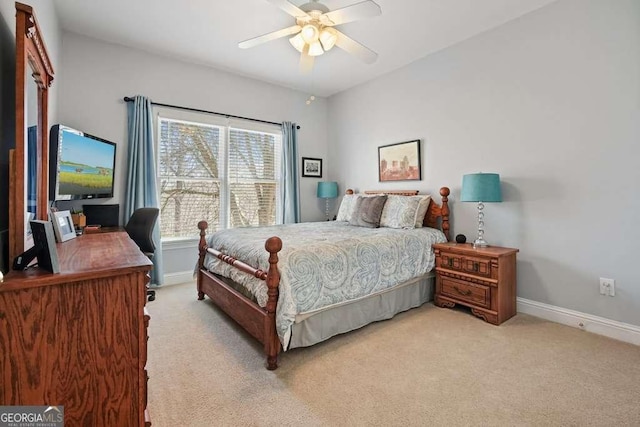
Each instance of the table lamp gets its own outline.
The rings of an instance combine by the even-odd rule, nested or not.
[[[484,215],[483,211],[485,202],[502,202],[502,199],[499,174],[491,173],[477,173],[475,174],[468,174],[463,176],[462,185],[461,196],[460,200],[464,202],[478,202],[478,238],[473,242],[473,247],[486,247],[490,245],[484,240]]]
[[[326,220],[329,221],[329,199],[337,198],[338,194],[338,186],[337,182],[331,182],[324,181],[318,182],[317,191],[317,198],[325,198],[325,210]]]

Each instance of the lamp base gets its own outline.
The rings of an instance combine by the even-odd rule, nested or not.
[[[473,248],[482,248],[491,246],[483,239],[481,238],[477,238],[473,243]]]
[[[489,247],[488,243],[484,239],[484,220],[483,222],[484,215],[483,211],[484,205],[482,202],[478,202],[478,237],[474,242],[472,247],[477,248]]]

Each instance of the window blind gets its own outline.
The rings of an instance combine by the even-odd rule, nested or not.
[[[276,128],[256,130],[250,126],[243,128],[241,122],[234,121],[233,126],[207,123],[202,123],[201,116],[185,121],[183,112],[180,119],[158,115],[157,122],[159,163],[158,170],[161,205],[160,223],[163,240],[196,238],[198,234],[196,224],[203,219],[208,221],[210,231],[231,227],[272,225],[276,223],[280,194],[280,160],[282,153],[280,130]]]

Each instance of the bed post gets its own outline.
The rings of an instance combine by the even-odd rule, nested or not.
[[[204,293],[202,290],[202,273],[201,271],[204,266],[204,259],[206,254],[207,246],[206,239],[205,241],[206,231],[205,231],[208,227],[208,223],[205,221],[201,221],[198,223],[198,227],[200,230],[200,239],[198,247],[199,249],[198,270],[197,275],[197,284],[198,300],[204,300]]]
[[[447,187],[442,187],[440,190],[441,199],[442,203],[441,209],[442,225],[442,230],[446,237],[447,241],[450,241],[450,235],[449,228],[450,230],[449,217],[450,212],[448,204],[448,197],[450,193],[450,189]]]
[[[265,248],[269,253],[269,267],[266,281],[268,298],[266,306],[267,318],[265,322],[265,332],[264,349],[267,356],[267,370],[275,370],[277,367],[277,357],[280,350],[280,342],[277,334],[275,316],[279,293],[278,287],[280,280],[280,275],[277,267],[278,259],[278,253],[282,248],[282,242],[280,238],[274,236],[268,239],[265,244]]]

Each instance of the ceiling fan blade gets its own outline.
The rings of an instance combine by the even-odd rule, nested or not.
[[[309,47],[306,44],[301,54],[300,59],[299,67],[302,74],[310,74],[312,70],[314,63],[315,57],[308,54]]]
[[[341,32],[336,30],[337,36],[337,40],[335,45],[349,53],[355,55],[364,62],[368,64],[374,63],[377,60],[378,54],[368,48],[345,35]]]
[[[239,48],[245,49],[253,47],[266,42],[297,33],[302,29],[298,24],[294,26],[290,27],[266,34],[250,39],[243,41],[238,44]]]
[[[324,24],[333,26],[342,24],[365,18],[381,15],[382,12],[380,6],[373,1],[368,0],[349,6],[328,12],[323,15],[323,20],[328,19]]]
[[[286,0],[267,0],[272,4],[278,7],[290,15],[296,18],[308,17],[309,15],[295,5]]]

